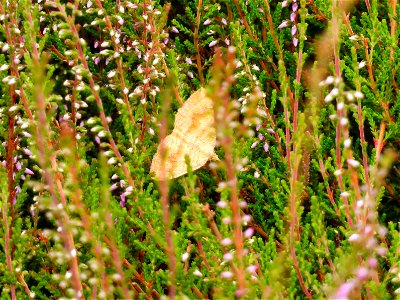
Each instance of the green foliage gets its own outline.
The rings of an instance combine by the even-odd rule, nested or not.
[[[393,1],[348,1],[341,6],[334,1],[243,1],[108,1],[69,3],[56,1],[36,3],[25,1],[3,1],[0,6],[0,139],[2,143],[0,150],[0,299],[67,299],[74,298],[157,299],[168,294],[170,298],[259,299],[357,299],[366,298],[393,299],[400,296],[399,161],[400,117],[398,23],[400,6]],[[162,138],[172,130],[175,113],[187,98],[203,85],[213,101],[217,144],[215,151],[220,158],[193,172],[188,161],[188,174],[166,182],[158,182],[149,171],[153,156]]]

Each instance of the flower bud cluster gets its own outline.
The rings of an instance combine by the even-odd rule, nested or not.
[[[296,47],[297,47],[299,42],[298,37],[298,30],[297,26],[298,20],[297,22],[299,5],[297,2],[297,0],[293,0],[289,1],[286,0],[282,2],[282,6],[283,8],[289,6],[290,6],[291,10],[290,16],[290,20],[286,20],[281,23],[278,27],[278,29],[287,28],[285,27],[291,26],[291,34],[293,38],[292,42],[295,48]]]

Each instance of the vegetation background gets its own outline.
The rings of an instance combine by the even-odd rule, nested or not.
[[[190,0],[93,1],[1,0],[0,5],[0,88],[0,153],[2,164],[0,168],[0,299],[157,299],[165,297],[181,299],[327,299],[394,299],[400,297],[400,272],[399,267],[400,165],[397,158],[400,147],[399,49],[398,0],[326,0]],[[174,180],[158,182],[149,173],[151,162],[160,140],[171,132],[175,113],[188,97],[202,86],[206,88],[214,104],[218,160]]]

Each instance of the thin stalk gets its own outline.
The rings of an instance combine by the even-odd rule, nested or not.
[[[169,275],[170,284],[169,285],[169,290],[168,294],[170,299],[174,299],[176,295],[176,258],[172,235],[171,224],[170,208],[168,194],[168,183],[166,165],[166,154],[168,150],[164,142],[160,142],[160,151],[162,159],[160,167],[162,176],[161,175],[162,180],[160,180],[160,198],[163,216],[163,221],[165,233],[166,244],[166,251],[168,259]],[[160,132],[160,140],[163,141],[167,135],[168,124],[167,113],[170,105],[170,101],[169,96],[165,93],[161,123]]]
[[[122,59],[119,55],[116,59],[117,68],[118,72],[121,90],[122,91],[126,90],[126,85],[124,77],[124,73],[122,63]],[[126,106],[128,113],[129,119],[132,124],[136,123],[133,117],[132,110],[129,102],[128,95],[128,94],[123,92],[122,94],[123,96],[123,100]],[[119,53],[119,47],[117,42],[116,44],[116,40],[115,35],[110,35],[113,45],[115,53]],[[114,30],[113,26],[108,15],[105,15],[104,20],[105,18],[105,23],[107,27],[110,31]],[[104,10],[102,5],[102,1],[96,0],[96,4],[99,8],[100,9]]]
[[[196,55],[196,64],[199,76],[199,79],[203,87],[205,84],[205,79],[204,79],[202,63],[200,54],[199,37],[199,33],[200,21],[202,5],[202,0],[199,0],[198,2],[196,20],[196,26],[194,32],[193,38],[194,42],[194,46],[197,50]]]
[[[31,41],[33,66],[35,70],[39,70],[36,76],[36,85],[35,94],[37,103],[38,115],[38,124],[42,125],[36,129],[37,142],[39,153],[39,161],[43,171],[43,175],[48,187],[54,207],[58,207],[59,203],[53,179],[53,175],[49,172],[48,167],[49,166],[48,153],[54,153],[51,143],[47,142],[48,138],[48,132],[46,110],[46,100],[42,84],[43,78],[42,79],[40,57],[37,47],[34,31],[35,27],[29,9],[26,15],[31,28],[30,37]],[[69,253],[75,249],[72,233],[68,226],[69,222],[69,215],[65,214],[58,219],[59,226],[62,228],[60,234],[64,241],[65,250]],[[71,275],[72,273],[71,281],[77,298],[83,299],[83,291],[78,264],[78,261],[76,256],[71,255],[70,265]]]
[[[339,26],[337,17],[335,15],[332,20],[332,30],[334,59],[335,73],[336,78],[341,78],[340,61],[338,47]],[[342,127],[339,120],[336,127],[336,164],[337,170],[342,170],[342,161],[341,163],[342,158],[341,145],[340,145],[342,133]],[[347,219],[349,226],[353,228],[353,221],[350,212],[348,197],[344,195],[343,202],[345,206]],[[344,189],[343,176],[341,171],[338,176],[338,180],[340,191],[344,193]],[[339,110],[338,113],[338,119],[340,120],[345,117],[343,110]],[[339,3],[334,3],[332,9],[333,7],[333,16],[336,12],[336,5]]]

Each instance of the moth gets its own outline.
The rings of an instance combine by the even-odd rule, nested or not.
[[[157,179],[161,180],[177,178],[187,173],[187,165],[185,161],[185,155],[189,157],[190,164],[193,170],[197,170],[206,164],[210,160],[218,160],[218,156],[215,154],[214,150],[216,143],[216,132],[214,120],[213,100],[207,97],[205,88],[200,88],[189,97],[182,107],[178,109],[175,118],[173,132],[161,141],[153,158],[150,170],[154,174]],[[166,151],[164,173],[161,168],[162,161],[161,148],[162,143],[165,147]]]

